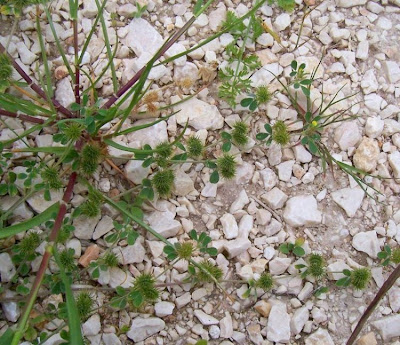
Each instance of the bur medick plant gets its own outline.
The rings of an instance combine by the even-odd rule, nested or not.
[[[118,260],[111,249],[121,241],[133,245],[141,231],[150,233],[165,244],[167,257],[188,261],[190,270],[198,281],[212,281],[221,289],[222,271],[210,260],[218,251],[210,246],[211,237],[191,231],[188,241],[173,245],[146,223],[142,208],[144,202],[154,200],[156,192],[162,198],[172,196],[175,167],[186,162],[201,163],[210,170],[211,178],[215,183],[219,178],[230,179],[235,176],[236,166],[235,157],[226,151],[220,158],[210,159],[212,152],[200,139],[193,135],[184,140],[187,124],[174,141],[163,142],[152,148],[148,145],[135,149],[121,144],[117,138],[152,126],[173,116],[172,106],[162,99],[160,90],[153,90],[148,82],[149,73],[156,64],[166,64],[197,49],[225,33],[232,32],[236,41],[225,51],[230,57],[230,63],[241,60],[246,69],[253,70],[260,64],[254,56],[245,54],[244,45],[236,43],[243,37],[242,29],[246,28],[246,36],[254,40],[263,32],[261,22],[256,13],[266,0],[257,1],[249,11],[240,18],[230,13],[218,32],[186,51],[157,62],[166,52],[190,27],[197,18],[208,9],[214,0],[196,1],[192,10],[193,15],[182,28],[176,30],[163,44],[145,66],[124,85],[120,85],[114,59],[117,49],[111,46],[104,13],[108,0],[96,0],[98,12],[94,18],[92,29],[82,41],[78,22],[80,7],[78,0],[68,1],[68,12],[63,17],[73,32],[69,42],[71,49],[67,52],[62,41],[54,28],[53,3],[42,0],[12,1],[0,1],[1,15],[14,15],[18,21],[27,5],[38,14],[34,18],[40,49],[37,79],[28,75],[23,67],[8,53],[8,44],[0,47],[0,117],[17,119],[28,125],[15,137],[0,143],[0,195],[18,196],[21,200],[0,215],[0,224],[5,227],[0,233],[0,239],[12,239],[19,234],[12,257],[25,266],[18,274],[29,274],[28,263],[39,255],[36,250],[38,236],[47,243],[41,255],[39,269],[29,286],[20,284],[18,288],[21,292],[30,290],[16,328],[9,328],[0,339],[8,344],[17,345],[31,328],[30,315],[43,285],[55,294],[63,293],[64,302],[57,312],[69,330],[61,332],[64,340],[77,345],[84,344],[79,321],[88,318],[93,308],[92,296],[84,293],[74,294],[74,281],[80,276],[73,250],[64,246],[74,233],[75,217],[95,217],[101,215],[103,205],[107,204],[119,214],[112,230],[104,239],[108,247],[100,258],[83,270],[84,278],[99,279],[101,273],[110,268],[118,268]],[[143,165],[152,169],[152,174],[129,192],[112,197],[98,190],[96,180],[104,162],[123,179],[125,175],[115,162],[111,148],[125,152],[128,158],[143,161]],[[123,307],[129,304],[136,308],[160,298],[156,278],[150,273],[143,273],[135,279],[132,289],[117,288],[111,304]],[[64,65],[74,93],[74,102],[66,107],[56,100],[52,70],[43,31],[45,23],[54,37],[54,46]],[[95,77],[81,64],[92,39],[99,29],[105,41],[106,64]],[[42,193],[50,206],[41,213],[19,223],[9,224],[17,204]],[[247,124],[239,122],[232,128],[231,141],[240,147],[247,143],[249,130]],[[130,126],[128,120],[131,115],[140,115],[143,109],[147,113],[163,115],[146,125]],[[32,136],[42,132],[53,134],[54,145],[46,147],[30,146]],[[234,84],[247,91],[249,82],[245,80],[244,71],[229,70],[225,73],[235,79]],[[74,189],[78,183],[89,190],[80,206],[71,203]],[[96,87],[109,74],[113,92],[110,98],[103,97]],[[26,169],[24,173],[17,174],[10,170],[19,164],[15,158],[18,153],[30,155],[20,164]],[[60,270],[52,275],[46,273],[51,259]],[[21,234],[36,227],[40,228],[40,234]],[[145,7],[137,7],[136,16],[145,15]],[[61,200],[52,198],[53,190],[62,193]],[[176,82],[169,88],[189,86],[185,80],[181,86]],[[268,96],[258,91],[260,101]],[[44,333],[39,336],[43,342],[49,335]],[[14,291],[18,286],[12,282],[9,287]],[[28,256],[21,257],[21,247]],[[15,145],[19,139],[25,146]],[[202,261],[192,259],[201,255]],[[21,180],[25,188],[18,188]],[[249,20],[247,28],[242,23]],[[119,25],[114,16],[113,24]],[[28,339],[34,338],[31,331]],[[12,79],[19,74],[19,80]]]

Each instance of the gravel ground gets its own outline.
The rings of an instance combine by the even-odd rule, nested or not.
[[[289,75],[292,59],[306,63],[308,69],[314,68],[323,59],[311,97],[318,103],[322,90],[331,97],[341,88],[339,96],[357,95],[336,105],[335,110],[350,108],[346,114],[359,116],[354,120],[330,126],[323,139],[336,159],[351,164],[372,174],[393,178],[385,180],[371,179],[372,185],[383,194],[374,194],[375,199],[366,196],[354,180],[338,170],[324,174],[320,162],[303,147],[254,147],[255,139],[238,156],[238,172],[234,181],[220,181],[217,186],[209,183],[210,170],[202,164],[185,164],[178,170],[172,198],[155,202],[146,209],[146,222],[173,242],[186,240],[191,228],[208,233],[219,253],[215,261],[223,271],[225,279],[254,278],[265,270],[281,276],[272,292],[259,295],[258,302],[241,298],[248,285],[226,284],[226,291],[236,299],[232,302],[212,284],[191,288],[189,284],[164,288],[160,301],[146,309],[147,314],[101,309],[82,326],[91,344],[192,344],[201,339],[208,339],[210,344],[274,344],[323,345],[344,344],[362,314],[393,267],[382,269],[376,257],[385,244],[395,247],[400,244],[400,151],[400,9],[398,1],[336,0],[316,1],[318,5],[305,20],[299,48],[296,44],[303,15],[303,1],[299,0],[295,11],[288,15],[274,6],[264,5],[259,13],[263,21],[280,36],[281,45],[267,32],[247,48],[259,56],[263,67],[252,76],[253,83],[269,83],[272,90],[280,88],[267,71],[272,71],[282,77]],[[141,0],[149,7],[141,19],[126,18],[136,8],[133,0],[112,0],[107,4],[105,16],[116,13],[117,30],[108,20],[111,45],[116,46],[115,30],[120,43],[115,61],[119,80],[124,83],[141,68],[163,40],[191,16],[192,2],[181,0]],[[194,99],[176,108],[182,110],[167,122],[122,138],[121,142],[133,148],[174,138],[189,118],[188,134],[195,134],[209,143],[216,141],[221,130],[228,130],[233,122],[249,114],[239,106],[234,110],[218,97],[218,83],[213,81]],[[316,298],[311,295],[317,284],[296,277],[295,260],[278,252],[279,244],[300,237],[305,238],[305,252],[320,252],[327,258],[328,272],[371,265],[373,280],[364,292],[336,288],[333,283],[342,275],[329,273],[329,292]],[[224,48],[231,38],[226,35],[166,67],[162,66],[153,71],[154,89],[189,78],[193,85],[186,89],[175,87],[164,90],[159,104],[177,101],[181,92],[191,93],[202,86],[198,76],[199,68],[207,69],[212,74],[225,60]],[[143,232],[133,247],[121,241],[115,251],[120,254],[121,266],[100,275],[98,287],[130,286],[138,272],[151,271],[157,276],[165,268],[166,260],[162,253],[163,245]],[[374,313],[363,331],[366,335],[359,344],[400,344],[400,284],[398,281]],[[101,217],[89,220],[82,217],[75,220],[75,236],[66,246],[74,249],[80,265],[97,256],[107,247],[104,237],[113,230],[114,211],[104,207]],[[175,52],[188,48],[217,31],[228,9],[242,15],[250,7],[251,1],[218,1],[171,50]],[[32,10],[27,10],[9,47],[9,51],[34,76],[39,53]],[[286,97],[279,92],[276,98],[253,113],[249,121],[253,140],[266,122],[297,119]],[[105,162],[94,178],[94,183],[107,195],[116,195],[129,187],[127,181]],[[74,95],[60,58],[55,56],[51,59],[57,82],[56,98],[66,107],[74,101]],[[93,36],[84,63],[96,75],[106,61],[102,34]],[[115,151],[112,155],[120,157],[114,161],[134,184],[153,173]],[[54,0],[56,28],[67,47],[72,37],[69,22],[61,20],[69,1]],[[87,35],[97,11],[94,0],[83,3],[80,38]],[[8,324],[17,320],[20,312],[13,302],[4,303],[0,326],[4,332]],[[30,198],[21,210],[23,220],[48,207],[42,198]],[[159,282],[181,281],[186,276],[187,264],[179,263],[175,268],[160,276]],[[31,139],[33,144],[45,146],[54,144],[50,133],[41,133]],[[98,88],[104,97],[112,94],[111,77],[107,75]],[[73,207],[80,205],[87,190],[83,187],[74,189]],[[0,257],[0,273],[4,282],[10,257],[3,253]],[[105,291],[93,290],[98,306],[108,299]],[[4,44],[9,23],[3,18],[0,41]],[[60,344],[60,337],[56,334],[44,344]],[[12,135],[6,128],[0,132],[0,141]],[[47,25],[44,38],[51,44],[51,35]],[[13,129],[23,128],[19,121],[12,120]],[[131,329],[125,334],[118,334],[124,324]],[[148,121],[131,119],[127,125]],[[212,155],[218,156],[221,150],[218,144]],[[83,276],[83,284],[96,284]],[[55,324],[49,323],[45,328],[52,330]],[[0,204],[6,205],[6,198],[0,198]],[[62,198],[55,193],[53,199]]]

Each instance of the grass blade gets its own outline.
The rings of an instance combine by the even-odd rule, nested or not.
[[[33,228],[51,219],[52,215],[57,212],[59,207],[59,203],[57,202],[48,208],[43,212],[32,218],[23,222],[4,228],[0,228],[0,239],[6,238],[17,234],[22,232]]]

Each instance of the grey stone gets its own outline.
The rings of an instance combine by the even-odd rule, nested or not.
[[[88,336],[92,336],[96,335],[100,332],[101,328],[100,318],[99,314],[95,314],[91,316],[90,317],[82,326],[83,335]]]
[[[356,234],[353,238],[352,244],[355,249],[366,253],[371,257],[375,259],[380,251],[380,243],[377,237],[376,230],[371,230],[373,231],[361,232]]]
[[[131,328],[127,333],[128,338],[132,339],[135,343],[136,342],[142,341],[155,334],[156,334],[165,328],[165,323],[162,319],[158,318],[151,317],[146,319],[140,317],[136,317],[132,322]]]
[[[302,330],[306,322],[308,321],[309,317],[309,311],[307,307],[303,306],[295,311],[291,319],[290,325],[291,327],[291,335],[295,335],[299,334]]]
[[[335,345],[328,331],[322,328],[319,328],[318,330],[308,337],[305,341],[305,345]]]
[[[289,343],[290,339],[290,317],[286,310],[286,306],[283,304],[278,304],[272,306],[268,319],[267,328],[267,338],[269,341],[281,343]]]
[[[213,325],[218,325],[219,323],[219,321],[215,318],[214,317],[207,314],[201,310],[197,309],[198,310],[194,310],[194,314],[198,319],[201,323],[201,324],[206,326]]]
[[[162,302],[157,302],[154,306],[155,312],[158,317],[164,317],[172,314],[175,307],[175,304],[170,302],[164,301],[160,301]]]
[[[346,213],[348,217],[354,217],[354,216],[361,205],[365,192],[358,186],[354,188],[346,188],[336,191],[332,193],[332,198]]]
[[[1,282],[5,283],[10,281],[16,272],[15,266],[14,265],[9,254],[7,253],[0,253],[0,272]]]
[[[316,200],[313,196],[309,195],[301,195],[290,198],[287,202],[283,215],[285,222],[290,225],[295,227],[302,226],[313,226],[317,225],[321,223],[322,217],[321,213],[318,209]]]
[[[374,328],[376,328],[382,337],[384,341],[386,341],[400,336],[400,314],[396,314],[391,316],[380,319],[371,323]]]

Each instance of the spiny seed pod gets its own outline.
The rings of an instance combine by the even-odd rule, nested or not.
[[[89,199],[80,206],[82,214],[86,215],[88,217],[93,218],[100,214],[100,207],[97,201],[94,200],[89,198]]]
[[[392,251],[391,260],[394,262],[392,263],[399,264],[400,262],[400,248],[397,248]]]
[[[157,145],[155,149],[157,151],[157,155],[158,155],[163,158],[168,158],[170,157],[172,153],[172,149],[171,145],[167,142],[162,142]]]
[[[273,125],[272,130],[272,139],[277,143],[283,146],[288,144],[290,140],[290,135],[288,131],[288,129],[286,125],[283,121],[278,121]]]
[[[59,255],[60,261],[62,265],[66,271],[72,271],[76,268],[74,260],[74,250],[70,248],[71,249],[65,249],[62,251],[61,251]]]
[[[169,169],[165,169],[165,170],[158,171],[153,177],[152,182],[153,185],[156,190],[161,197],[169,196],[171,192],[172,187],[174,180],[174,173],[173,171]]]
[[[233,140],[237,145],[242,146],[246,145],[248,142],[248,135],[247,137],[248,131],[248,125],[243,121],[238,121],[233,124],[233,128],[232,135]]]
[[[358,268],[360,269],[356,269],[351,272],[351,284],[355,289],[360,290],[365,289],[367,286],[369,282],[371,277],[371,273],[369,269],[367,268]]]
[[[194,158],[196,158],[202,156],[204,149],[203,143],[202,142],[199,138],[192,136],[188,138],[187,143],[187,150],[189,157]]]
[[[256,89],[256,99],[259,105],[260,104],[267,103],[271,100],[272,96],[267,86],[261,86]]]
[[[222,157],[218,158],[217,161],[218,170],[222,176],[226,179],[231,179],[235,176],[236,170],[236,163],[233,155],[228,155],[230,154],[225,153]]]
[[[3,53],[4,54],[0,54],[0,80],[8,80],[12,75],[12,68],[10,60],[7,55]]]
[[[264,291],[268,291],[273,287],[274,283],[274,281],[272,276],[270,273],[264,272],[256,282],[256,287],[263,289]]]
[[[82,133],[83,129],[83,125],[77,122],[73,121],[74,122],[67,123],[63,129],[63,132],[66,137],[67,137],[68,141],[73,141],[73,142],[77,141],[80,137]]]
[[[213,277],[218,281],[222,279],[223,274],[222,270],[217,266],[214,265],[211,261],[207,260],[204,260],[199,263],[203,269],[204,270],[200,269],[199,270],[197,274],[197,278],[199,282],[211,282],[215,281],[211,278]]]
[[[104,264],[109,267],[117,267],[118,265],[118,258],[116,254],[112,252],[108,252],[103,258]]]
[[[80,167],[82,171],[85,175],[90,176],[94,174],[98,167],[99,161],[101,157],[101,149],[99,146],[92,144],[86,144],[83,148],[81,154],[81,162]]]
[[[310,254],[310,255],[308,259],[309,265],[308,271],[311,276],[317,279],[319,279],[323,277],[325,273],[325,261],[323,257],[319,254],[315,253]]]
[[[94,304],[94,300],[91,295],[87,292],[83,291],[76,298],[76,305],[79,317],[81,321],[86,321],[89,315]]]
[[[137,277],[134,283],[133,290],[133,291],[137,291],[141,293],[145,300],[150,302],[153,301],[157,300],[159,296],[159,292],[155,287],[155,280],[154,278],[151,274],[143,273]]]
[[[190,242],[185,242],[181,244],[179,243],[175,246],[177,254],[180,259],[189,260],[191,257],[194,251],[194,248],[192,243]]]
[[[26,254],[30,254],[34,252],[41,242],[38,234],[34,232],[27,234],[21,241],[20,240],[19,247],[21,252],[26,255]]]
[[[59,177],[59,173],[58,170],[52,167],[47,167],[42,170],[41,175],[42,178],[45,183],[48,184],[51,189],[55,189],[57,190],[62,188],[63,184]]]

